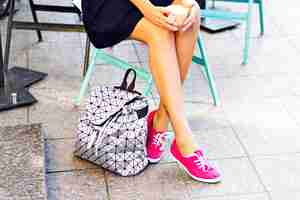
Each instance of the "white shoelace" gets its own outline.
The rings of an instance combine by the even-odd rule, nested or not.
[[[153,139],[152,144],[156,145],[154,146],[159,146],[161,151],[165,148],[164,147],[165,138],[167,134],[165,132],[163,133],[158,133],[153,136]]]
[[[195,153],[195,155],[197,158],[198,159],[194,160],[194,162],[199,169],[205,172],[209,170],[210,166],[206,157],[202,155],[200,155],[197,153]]]

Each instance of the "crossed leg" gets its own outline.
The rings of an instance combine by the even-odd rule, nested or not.
[[[187,76],[194,52],[196,42],[198,35],[200,24],[199,20],[194,24],[189,29],[184,32],[180,32],[180,31],[175,33],[175,40],[177,56],[179,65],[181,82],[183,84]],[[157,113],[154,118],[154,127],[158,129],[159,130],[165,129],[168,125],[169,120],[167,114],[166,110],[163,105],[164,104],[160,103],[158,112]],[[177,3],[176,0],[172,4]]]
[[[156,119],[157,125],[161,123],[165,128],[169,118],[175,133],[176,142],[180,151],[184,155],[192,154],[197,148],[196,144],[194,143],[189,125],[185,113],[184,109],[183,88],[181,84],[186,77],[193,53],[197,34],[199,26],[195,25],[185,32],[181,32],[175,33],[155,25],[145,18],[142,18],[135,28],[131,35],[132,38],[145,42],[149,48],[150,69],[152,73],[160,95],[160,102],[159,117]]]

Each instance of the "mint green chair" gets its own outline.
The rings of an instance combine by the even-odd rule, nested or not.
[[[212,18],[226,20],[232,20],[245,21],[246,25],[245,38],[244,50],[243,55],[243,64],[247,65],[249,58],[250,37],[251,35],[251,22],[253,6],[256,4],[258,5],[259,15],[260,27],[261,35],[265,34],[264,33],[264,15],[263,4],[263,0],[213,0],[213,2],[217,2],[219,1],[226,2],[241,3],[248,4],[248,6],[247,11],[243,13],[228,11],[223,11],[211,9],[206,8],[206,9],[201,10],[201,16],[204,18]]]
[[[83,81],[81,85],[79,96],[74,99],[74,104],[79,105],[87,90],[90,79],[94,70],[96,64],[96,60],[100,60],[106,64],[126,70],[129,68],[135,69],[137,73],[137,76],[147,81],[147,85],[144,89],[143,94],[148,97],[151,92],[153,87],[153,80],[151,74],[141,67],[138,67],[130,64],[125,61],[106,53],[100,49],[93,48],[92,56],[91,61],[85,74]],[[219,98],[217,90],[214,81],[212,73],[210,70],[202,38],[199,36],[197,42],[196,54],[193,58],[193,62],[200,65],[205,78],[207,79],[210,92],[213,99],[214,105],[219,105]]]

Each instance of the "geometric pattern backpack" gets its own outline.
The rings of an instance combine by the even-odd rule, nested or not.
[[[136,73],[134,69],[128,69],[125,74],[121,86],[117,87],[107,86],[97,87],[91,94],[86,104],[85,110],[81,114],[77,130],[77,134],[74,154],[82,159],[90,161],[110,171],[123,176],[127,176],[136,175],[148,166],[148,161],[146,157],[146,150],[147,128],[146,118],[148,111],[148,105],[147,98],[134,90],[135,87]],[[127,83],[127,77],[132,72],[134,76],[128,87]]]

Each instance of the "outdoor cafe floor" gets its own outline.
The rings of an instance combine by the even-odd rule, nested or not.
[[[214,107],[208,92],[207,84],[198,66],[192,65],[189,77],[185,84],[185,104],[188,118],[197,142],[208,151],[208,158],[219,165],[224,175],[224,180],[221,184],[212,185],[196,182],[189,178],[167,154],[160,164],[150,166],[145,172],[135,177],[122,178],[100,169],[96,166],[72,157],[75,129],[79,115],[79,110],[73,107],[71,99],[78,94],[81,80],[80,66],[83,61],[85,34],[71,33],[43,32],[44,41],[38,44],[35,32],[15,30],[13,34],[12,55],[9,63],[48,73],[48,78],[29,89],[40,102],[32,106],[0,113],[0,126],[10,126],[22,124],[42,123],[45,135],[46,153],[46,173],[49,200],[79,200],[110,199],[114,200],[129,199],[149,199],[154,200],[158,199],[247,200],[279,200],[283,199],[296,200],[300,199],[300,111],[300,67],[299,63],[300,49],[299,1],[288,0],[284,5],[286,14],[282,16],[282,0],[265,1],[266,17],[266,32],[264,37],[259,37],[257,14],[254,14],[250,60],[247,66],[241,66],[244,27],[214,35],[202,32],[207,50],[209,60],[220,96],[222,106]],[[113,48],[112,53],[135,64],[139,64],[147,68],[147,47],[139,42],[127,41]],[[119,84],[123,72],[109,66],[99,63],[91,82],[92,86],[103,84]],[[40,13],[40,20],[49,19],[54,21],[77,22],[79,18],[75,15]],[[20,19],[32,19],[26,1],[22,1],[22,9],[15,15]],[[154,91],[150,102],[152,106],[157,105],[158,93]],[[142,89],[146,85],[144,81],[138,80],[138,88]],[[5,32],[5,19],[1,23],[2,34]],[[63,1],[50,1],[63,3]]]

